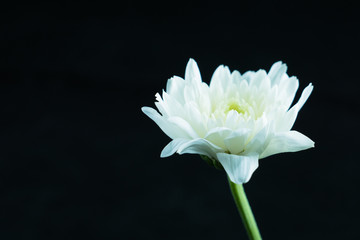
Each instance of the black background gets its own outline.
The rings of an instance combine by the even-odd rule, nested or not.
[[[293,128],[315,140],[316,148],[302,152],[281,154],[261,160],[259,168],[245,188],[264,239],[358,239],[358,196],[359,174],[358,143],[359,125],[358,64],[359,25],[355,4],[343,1],[315,3],[311,1],[296,2],[260,1],[235,3],[220,1],[184,2],[161,1],[104,3],[64,1],[60,3],[18,3],[1,7],[0,136],[0,239],[246,239],[246,235],[230,194],[224,173],[211,168],[195,155],[175,155],[162,160],[159,155],[162,149],[169,141],[156,125],[141,112],[141,106],[154,106],[154,94],[165,88],[167,79],[175,75],[183,77],[187,61],[191,57],[197,61],[204,81],[208,83],[215,68],[222,63],[240,71],[268,69],[274,62],[281,60],[288,64],[288,74],[300,78],[299,96],[303,88],[312,82],[315,88],[313,93],[301,111]]]

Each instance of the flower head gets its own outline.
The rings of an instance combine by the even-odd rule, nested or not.
[[[290,77],[286,74],[287,66],[281,62],[274,63],[269,72],[262,70],[245,72],[242,76],[238,71],[230,72],[228,67],[221,65],[215,71],[209,85],[202,82],[200,72],[195,61],[191,58],[186,66],[185,79],[175,76],[168,80],[166,88],[161,97],[157,92],[155,104],[161,114],[149,107],[143,107],[142,111],[156,123],[172,140],[162,151],[161,157],[168,157],[176,152],[180,154],[188,153],[204,155],[215,161],[219,161],[232,181],[236,183],[247,183],[258,166],[258,160],[274,154],[285,152],[294,152],[314,147],[314,142],[304,135],[296,131],[291,130],[298,113],[312,92],[313,88],[311,83],[304,89],[298,102],[290,108],[299,84],[297,77]]]

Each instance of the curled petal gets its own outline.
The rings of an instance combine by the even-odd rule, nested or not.
[[[189,136],[187,133],[177,126],[169,122],[155,110],[153,108],[147,107],[142,107],[141,110],[158,125],[163,132],[171,138],[173,139],[178,138],[189,138]]]
[[[304,135],[299,132],[295,131],[290,131],[288,132],[278,133],[271,139],[269,144],[265,150],[261,155],[260,158],[264,158],[268,156],[280,153],[287,152],[295,152],[303,150],[314,147],[314,142],[310,139]]]
[[[181,146],[180,146],[177,152],[180,154],[188,153],[193,154],[198,154],[207,156],[212,158],[216,158],[216,152],[223,151],[223,149],[213,144],[205,139],[200,138],[189,141]]]
[[[192,127],[187,121],[180,117],[178,117],[174,116],[176,117],[171,117],[166,120],[171,123],[175,126],[176,126],[183,131],[184,135],[185,133],[187,137],[185,138],[197,138],[198,136],[197,134]]]
[[[173,140],[168,144],[167,144],[163,150],[162,151],[160,157],[164,158],[170,156],[176,152],[179,148],[180,146],[189,141],[188,139],[178,138]]]
[[[248,182],[250,179],[254,171],[257,169],[258,165],[258,154],[254,153],[245,156],[229,154],[225,153],[217,153],[217,158],[220,162],[224,168],[228,175],[231,181],[238,184],[242,184]]]

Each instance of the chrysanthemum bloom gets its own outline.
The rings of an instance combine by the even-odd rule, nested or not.
[[[216,163],[220,163],[227,173],[232,182],[239,184],[248,182],[251,176],[258,166],[258,160],[274,154],[285,152],[294,152],[314,147],[314,142],[304,135],[291,129],[300,110],[312,92],[313,87],[310,83],[304,90],[298,102],[290,108],[299,84],[297,77],[290,77],[286,74],[287,66],[281,62],[275,63],[268,73],[263,70],[245,72],[242,76],[238,71],[230,72],[229,68],[221,65],[215,70],[209,86],[203,82],[196,62],[191,58],[186,66],[185,79],[175,76],[168,80],[166,90],[162,94],[162,98],[157,92],[155,104],[161,114],[149,107],[143,107],[142,111],[154,121],[172,140],[162,151],[161,157],[168,157],[176,152],[180,154],[188,153],[204,155]]]

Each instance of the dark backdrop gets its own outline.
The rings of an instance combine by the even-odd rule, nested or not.
[[[225,174],[209,167],[196,155],[177,155],[164,159],[159,158],[161,150],[170,141],[156,125],[141,112],[141,106],[154,106],[154,94],[165,88],[167,79],[174,75],[183,76],[188,59],[192,57],[198,62],[204,81],[208,82],[216,67],[222,63],[240,71],[263,69],[268,70],[275,61],[282,60],[288,64],[288,73],[300,78],[299,94],[311,81],[316,88],[300,113],[294,128],[316,141],[316,148],[302,152],[281,154],[261,160],[259,168],[245,187],[264,239],[355,239],[358,235],[358,210],[359,160],[357,155],[359,130],[358,59],[359,28],[355,5],[344,1],[316,3],[312,1],[302,2],[256,1],[231,3],[222,1],[182,2],[163,1],[157,2],[80,3],[64,1],[60,3],[16,4],[1,8],[0,122],[0,239],[246,239],[246,235],[229,191]]]

